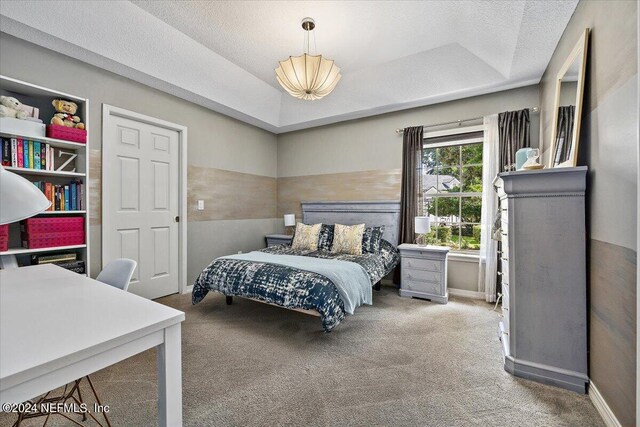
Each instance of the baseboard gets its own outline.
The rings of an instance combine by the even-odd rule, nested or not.
[[[474,291],[459,289],[452,288],[448,288],[447,290],[449,294],[450,295],[458,297],[462,297],[467,298],[484,300],[485,298],[485,293],[483,292]]]
[[[616,417],[593,382],[591,382],[589,386],[589,390],[588,392],[590,399],[607,427],[621,427],[621,424]]]

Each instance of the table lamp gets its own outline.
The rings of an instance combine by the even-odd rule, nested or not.
[[[415,219],[415,233],[419,235],[416,241],[419,246],[426,246],[427,238],[426,234],[430,232],[430,220],[429,216],[416,216]]]
[[[296,219],[295,214],[285,214],[284,217],[284,223],[286,232],[291,231],[286,227],[295,227],[296,223]]]
[[[44,211],[50,207],[51,203],[39,189],[34,184],[23,177],[9,171],[0,165],[0,225],[3,225],[19,221],[33,216]],[[14,255],[4,255],[0,257],[0,268],[13,268],[18,267],[17,261]]]

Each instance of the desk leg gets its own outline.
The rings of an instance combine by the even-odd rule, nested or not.
[[[182,403],[181,352],[181,326],[179,323],[164,329],[164,343],[157,347],[158,392],[158,418],[160,427],[169,427],[182,426]]]

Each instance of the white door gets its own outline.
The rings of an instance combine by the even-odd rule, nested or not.
[[[138,265],[131,281],[129,291],[148,298],[154,298],[179,292],[179,239],[179,170],[180,152],[178,132],[129,117],[105,114],[103,134],[103,235],[103,264],[117,258],[128,258],[137,261]]]

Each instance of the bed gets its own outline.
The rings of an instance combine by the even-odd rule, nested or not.
[[[400,205],[398,201],[368,201],[364,202],[302,202],[303,222],[307,224],[340,224],[349,225],[363,223],[368,227],[385,227],[379,251],[359,255],[337,254],[325,249],[307,250],[296,250],[287,245],[280,245],[248,253],[217,258],[206,267],[195,281],[192,296],[192,303],[197,304],[212,290],[226,295],[227,304],[231,304],[233,297],[241,297],[321,317],[323,330],[330,333],[348,314],[352,314],[357,306],[372,303],[372,288],[379,288],[380,281],[396,267],[399,261],[398,245]]]

